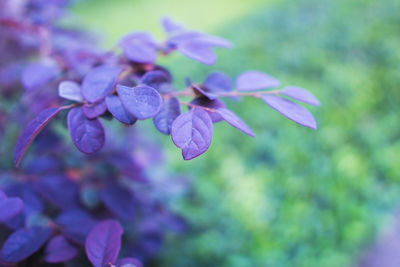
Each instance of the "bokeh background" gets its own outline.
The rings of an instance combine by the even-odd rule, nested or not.
[[[318,122],[319,129],[314,131],[298,126],[257,100],[246,100],[240,104],[228,103],[256,132],[256,139],[250,138],[222,122],[216,125],[212,146],[206,154],[189,162],[184,162],[169,137],[158,135],[153,127],[148,128],[167,151],[170,169],[187,173],[192,187],[185,197],[172,203],[174,209],[188,219],[190,227],[188,233],[167,239],[157,266],[241,266],[358,266],[364,254],[379,238],[383,230],[391,225],[400,202],[400,120],[399,115],[400,91],[400,2],[396,0],[248,0],[244,1],[220,0],[187,1],[183,0],[86,0],[72,7],[77,19],[86,27],[104,37],[104,48],[111,49],[120,36],[135,30],[148,30],[162,38],[158,21],[161,16],[168,15],[192,28],[201,30],[230,39],[236,46],[230,50],[218,50],[219,61],[215,66],[209,67],[177,55],[162,60],[161,64],[171,67],[178,88],[187,75],[200,82],[211,70],[219,69],[234,77],[244,70],[253,69],[264,71],[279,79],[286,85],[295,84],[308,89],[318,97],[323,105],[319,108],[311,108]],[[151,126],[151,122],[145,122],[143,127]]]

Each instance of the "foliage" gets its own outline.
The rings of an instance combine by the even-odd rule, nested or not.
[[[250,136],[254,136],[253,132],[237,115],[227,108],[221,98],[238,99],[245,97],[259,98],[291,120],[309,128],[316,129],[316,123],[310,112],[292,100],[312,105],[320,105],[315,97],[304,89],[297,87],[269,90],[281,85],[278,80],[260,71],[247,71],[239,74],[234,84],[227,74],[220,72],[211,72],[202,83],[194,83],[187,77],[185,90],[175,90],[169,70],[156,63],[157,58],[176,52],[206,65],[213,65],[216,61],[215,47],[231,48],[231,43],[222,38],[191,30],[168,18],[162,18],[161,24],[166,34],[165,40],[159,43],[148,32],[137,32],[126,35],[117,43],[123,54],[117,51],[103,52],[93,47],[94,41],[87,33],[58,26],[55,22],[65,14],[64,8],[68,1],[48,1],[34,0],[17,2],[9,0],[1,3],[0,23],[5,53],[1,65],[2,95],[16,106],[6,110],[2,133],[13,118],[24,127],[16,142],[14,153],[14,165],[18,167],[29,145],[34,144],[33,152],[19,170],[4,170],[1,174],[1,205],[6,234],[0,255],[0,262],[5,265],[25,264],[31,266],[40,266],[43,260],[50,263],[87,264],[88,259],[95,267],[118,266],[142,266],[136,258],[148,263],[158,251],[166,234],[171,231],[181,232],[185,225],[180,218],[168,209],[152,191],[157,191],[153,184],[148,191],[137,189],[137,183],[147,184],[145,169],[153,165],[160,153],[157,148],[145,145],[144,152],[148,160],[143,162],[131,154],[132,147],[143,141],[128,128],[112,137],[113,144],[104,151],[100,151],[106,143],[106,134],[102,119],[115,120],[129,126],[152,117],[156,128],[163,134],[170,134],[173,142],[180,149],[185,160],[192,159],[206,152],[211,143],[214,123],[224,121]],[[72,142],[79,151],[88,155],[83,162],[78,162],[83,157],[71,152],[70,142],[65,142],[65,127],[47,127],[51,121],[61,117],[57,125],[62,125],[66,116],[67,128]],[[39,114],[28,121],[22,112]],[[181,113],[181,105],[189,107],[186,112]],[[87,258],[82,254],[84,246]],[[58,86],[58,95],[53,91]]]

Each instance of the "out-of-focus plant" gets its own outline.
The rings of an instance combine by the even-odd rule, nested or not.
[[[107,149],[101,150],[105,143],[105,132],[100,119],[115,119],[128,127],[142,120],[152,118],[155,126],[162,134],[171,135],[173,143],[181,149],[184,160],[190,160],[204,153],[211,144],[214,123],[224,121],[248,135],[254,136],[252,130],[236,115],[226,108],[222,98],[240,99],[245,96],[259,98],[268,105],[296,123],[313,129],[317,127],[312,113],[289,98],[318,107],[319,102],[311,93],[299,87],[287,86],[282,89],[278,80],[260,71],[245,71],[237,77],[234,84],[227,74],[217,71],[211,72],[202,83],[194,83],[188,78],[184,90],[175,90],[169,70],[155,63],[158,58],[176,51],[192,59],[208,65],[216,62],[215,47],[231,48],[231,43],[222,38],[191,30],[168,18],[163,18],[161,23],[166,35],[165,40],[158,42],[147,32],[131,33],[121,39],[118,45],[122,52],[104,52],[95,48],[94,40],[85,33],[60,27],[55,21],[65,13],[64,7],[69,1],[57,0],[30,0],[1,2],[0,25],[2,57],[0,68],[1,93],[7,100],[21,97],[14,112],[5,112],[0,129],[7,126],[7,120],[16,119],[25,125],[16,143],[13,163],[18,166],[26,150],[38,134],[42,132],[34,146],[33,152],[20,169],[2,172],[0,200],[1,220],[9,229],[0,253],[0,259],[3,264],[12,266],[18,263],[39,266],[43,261],[52,263],[81,261],[86,258],[95,266],[142,266],[136,258],[145,261],[152,257],[159,247],[166,232],[170,230],[181,231],[185,222],[163,205],[163,199],[154,193],[159,191],[154,184],[148,184],[145,170],[157,160],[159,149],[146,146],[141,154],[146,160],[139,161],[133,152],[138,138],[129,127],[114,138],[120,140]],[[64,110],[68,110],[67,127],[73,143],[82,153],[92,155],[84,160],[63,142],[59,132],[44,127]],[[39,113],[34,119],[26,123],[30,113]],[[161,187],[166,193],[173,182]],[[182,105],[189,109],[181,113]],[[118,260],[119,253],[127,257]]]

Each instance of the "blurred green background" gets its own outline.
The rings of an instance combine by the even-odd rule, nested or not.
[[[162,266],[244,266],[355,266],[362,253],[375,239],[380,229],[398,207],[400,200],[400,106],[400,2],[396,0],[338,0],[256,1],[209,0],[195,1],[173,0],[87,0],[73,7],[82,23],[105,37],[105,48],[111,48],[121,35],[137,30],[150,30],[158,37],[163,37],[158,22],[161,16],[168,15],[192,28],[201,30],[230,39],[236,46],[230,50],[218,50],[219,62],[211,68],[176,54],[160,63],[171,67],[178,86],[183,84],[183,78],[189,76],[199,83],[211,70],[219,69],[234,77],[244,70],[255,69],[264,71],[280,79],[285,85],[294,84],[309,89],[322,101],[322,107],[310,109],[318,121],[319,129],[315,131],[298,126],[257,100],[246,100],[240,104],[229,102],[229,106],[251,126],[257,135],[255,139],[250,138],[223,122],[216,125],[212,146],[206,154],[190,162],[184,162],[178,149],[174,147],[169,137],[157,135],[166,149],[171,169],[189,174],[192,187],[186,197],[170,204],[190,222],[190,230],[182,236],[169,238],[157,265]]]

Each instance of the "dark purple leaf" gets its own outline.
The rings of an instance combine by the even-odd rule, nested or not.
[[[167,33],[171,33],[175,31],[177,31],[183,29],[183,25],[182,24],[175,21],[168,17],[164,17],[161,19],[161,23],[163,30]]]
[[[113,87],[118,77],[122,70],[120,67],[111,66],[107,65],[103,65],[92,69],[88,72],[84,78],[82,85],[81,92],[84,98],[89,102],[93,103],[97,102],[102,99],[110,93],[113,89]]]
[[[90,104],[85,104],[82,106],[82,110],[85,116],[89,119],[93,119],[98,117],[102,115],[106,112],[107,108],[107,106],[104,100],[100,100],[102,101],[96,103]]]
[[[280,82],[276,79],[262,72],[258,71],[247,71],[238,76],[238,77],[236,81],[236,86],[237,90],[242,91],[250,91],[254,90],[267,89],[272,87],[276,87],[280,85]]]
[[[210,100],[214,100],[218,98],[218,96],[216,94],[208,92],[206,89],[201,87],[201,86],[194,84],[192,84],[191,87],[195,92],[198,95],[203,96],[209,99]]]
[[[108,110],[116,119],[125,124],[132,125],[137,121],[137,119],[129,113],[127,112],[118,96],[114,95],[109,95],[111,96],[107,96],[105,100],[107,107]]]
[[[115,182],[110,183],[106,184],[102,191],[100,196],[102,201],[109,210],[121,219],[127,221],[133,219],[135,211],[135,205],[133,196],[129,189],[124,187],[120,185]]]
[[[72,209],[74,210],[69,210],[64,212],[59,215],[55,221],[60,227],[62,232],[65,236],[71,240],[80,244],[84,244],[87,236],[90,231],[94,226],[97,222],[90,215],[83,211],[76,209]]]
[[[38,89],[43,86],[50,81],[59,74],[60,70],[56,65],[52,65],[43,63],[32,63],[25,68],[22,73],[22,83],[25,89],[29,91],[33,90]]]
[[[87,154],[91,154],[96,152],[102,148],[105,142],[105,136],[104,129],[101,123],[98,119],[91,120],[87,119],[80,108],[74,108],[69,111],[67,119],[68,123],[68,127],[70,134],[72,140],[76,147],[82,152]]]
[[[53,237],[46,246],[44,259],[46,262],[53,263],[63,262],[68,261],[76,257],[78,253],[78,249],[73,245],[64,237],[62,235],[58,235],[58,236]]]
[[[212,121],[210,117],[207,112],[199,108],[194,108],[192,110],[182,114],[173,122],[171,129],[171,136],[173,141],[176,146],[182,149],[182,155],[185,160],[189,160],[194,158],[200,155],[206,151],[211,144],[213,128]]]
[[[34,227],[29,229],[22,229],[15,232],[10,235],[3,245],[1,252],[1,260],[5,262],[11,263],[15,263],[20,261],[28,257],[34,253],[41,248],[44,243],[50,238],[52,232],[51,228]]]
[[[208,91],[213,92],[227,92],[232,90],[232,82],[229,76],[224,73],[220,72],[213,72],[208,75],[206,79],[203,83],[203,85]]]
[[[11,219],[20,213],[23,209],[24,205],[23,206],[23,202],[20,198],[14,197],[10,198],[1,199],[0,202],[0,222],[5,222]]]
[[[25,151],[30,144],[33,140],[39,133],[43,129],[53,117],[57,115],[63,108],[50,108],[46,109],[39,113],[37,117],[28,124],[22,132],[17,141],[14,152],[14,163],[17,167]]]
[[[320,103],[316,97],[306,90],[305,89],[293,86],[289,86],[284,88],[283,88],[280,93],[284,95],[294,99],[310,105],[318,106],[321,104]]]
[[[114,264],[118,256],[121,245],[121,238],[123,231],[122,227],[118,221],[114,220],[105,220],[105,221],[98,223],[91,231],[87,237],[85,244],[86,253],[89,259],[94,266],[95,267],[106,267],[110,264]]]
[[[141,83],[149,86],[159,91],[163,85],[171,83],[171,78],[169,74],[167,72],[159,70],[153,70],[155,71],[150,71],[145,74],[141,79]]]
[[[227,122],[234,127],[250,136],[255,137],[255,135],[252,131],[247,125],[247,124],[242,121],[238,116],[229,110],[225,108],[219,108],[221,109],[217,109],[217,113],[220,114],[223,119]]]
[[[48,201],[52,204],[61,209],[68,209],[74,207],[78,205],[77,201],[79,193],[77,184],[66,177],[62,175],[57,174],[55,175],[48,175],[41,177],[36,183],[34,187],[37,192]]]
[[[198,97],[191,101],[192,104],[204,107],[215,110],[221,108],[225,108],[225,105],[221,100],[217,99],[211,100],[205,97]],[[219,121],[223,120],[223,119],[219,113],[207,111],[211,118],[213,123],[219,122]]]
[[[162,99],[159,93],[153,88],[145,85],[139,86],[132,88],[120,85],[117,85],[117,91],[119,96],[122,103],[128,112],[137,118],[143,120],[155,116],[159,111],[161,107],[162,103]]]
[[[153,122],[156,128],[162,133],[169,135],[171,130],[171,126],[173,122],[181,113],[180,104],[178,99],[174,97],[170,97],[172,98],[165,99],[159,112],[156,116],[153,117]]]
[[[116,267],[143,267],[143,266],[140,261],[134,258],[125,258],[118,260],[116,264]]]
[[[119,43],[119,45],[123,51],[124,56],[131,61],[139,63],[152,63],[156,61],[157,55],[157,43],[149,33],[145,32],[139,32],[130,34],[122,38],[122,39]]]
[[[212,49],[212,46],[206,44],[193,42],[184,42],[178,46],[178,50],[184,55],[199,62],[207,65],[211,65],[215,64],[217,58],[215,54]]]
[[[82,102],[83,100],[83,98],[81,92],[81,88],[79,84],[73,81],[64,81],[59,84],[58,91],[59,96],[65,99],[71,100],[73,101]]]
[[[261,97],[264,102],[276,110],[289,119],[303,126],[315,129],[317,128],[316,122],[312,114],[308,110],[301,106],[297,104],[283,98],[277,96],[269,95],[265,95]]]

